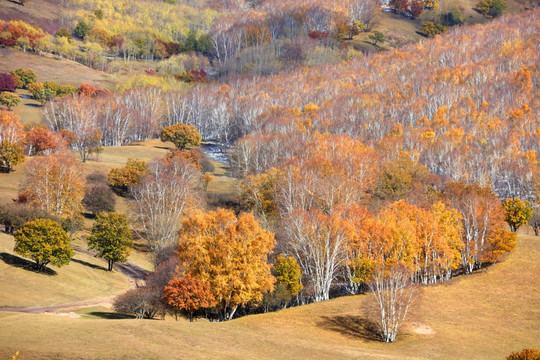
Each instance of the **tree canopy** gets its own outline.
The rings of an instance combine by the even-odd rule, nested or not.
[[[271,265],[267,262],[267,256],[274,246],[275,241],[273,234],[266,230],[262,229],[251,214],[241,213],[237,219],[231,210],[220,209],[206,213],[197,210],[183,222],[183,228],[179,240],[178,255],[187,270],[197,279],[209,285],[217,303],[216,307],[220,312],[223,320],[232,319],[236,310],[240,306],[261,301],[263,296],[263,292],[272,290],[275,279],[270,272]]]
[[[119,262],[126,262],[129,255],[133,236],[127,219],[124,214],[114,213],[101,213],[96,216],[96,221],[91,231],[92,235],[87,238],[90,250],[97,250],[97,256],[101,257],[108,261],[108,270],[112,271],[114,263]]]
[[[71,240],[67,234],[57,222],[49,219],[37,219],[26,224],[19,230],[15,234],[15,253],[33,259],[36,263],[36,268],[37,272],[42,272],[49,263],[59,267],[69,264],[73,251],[70,242]]]

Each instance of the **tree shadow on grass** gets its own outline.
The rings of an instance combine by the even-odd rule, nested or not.
[[[109,312],[101,312],[95,311],[97,312],[91,312],[87,314],[89,315],[99,317],[105,319],[112,320],[129,319],[133,319],[137,318],[133,315],[130,315],[121,313]]]
[[[134,241],[132,245],[132,248],[137,251],[139,252],[146,253],[151,252],[151,250],[149,246],[146,242],[140,241]]]
[[[71,261],[77,263],[90,267],[94,269],[100,269],[98,270],[109,271],[105,267],[81,260],[73,258],[72,257]]]
[[[317,324],[320,327],[326,330],[334,331],[349,337],[359,338],[367,341],[378,342],[382,341],[380,336],[377,331],[375,323],[370,320],[360,316],[323,316],[322,321]]]
[[[3,252],[4,253],[0,253],[0,259],[7,264],[15,267],[20,268],[37,273],[36,270],[36,264],[33,262],[15,255]],[[57,275],[56,271],[47,267],[42,271],[37,274],[42,274],[50,276]]]

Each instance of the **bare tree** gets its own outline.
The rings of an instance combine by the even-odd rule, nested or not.
[[[147,241],[152,250],[158,250],[175,239],[181,226],[180,222],[182,215],[187,208],[198,203],[200,199],[199,193],[201,188],[202,182],[201,174],[186,159],[174,159],[170,160],[159,160],[150,164],[148,174],[143,177],[140,184],[132,187],[131,193],[135,201],[133,210],[136,223],[138,227],[135,231]]]
[[[369,286],[374,295],[376,303],[376,315],[373,315],[381,336],[384,342],[393,342],[405,320],[410,307],[415,299],[416,287],[412,283],[410,276],[410,272],[404,267],[400,265],[395,265],[391,266],[383,266],[375,270]]]

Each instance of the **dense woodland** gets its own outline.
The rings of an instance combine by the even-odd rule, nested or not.
[[[196,313],[227,320],[239,315],[326,300],[334,296],[372,291],[383,310],[389,286],[402,291],[401,303],[391,303],[404,319],[413,294],[402,292],[416,284],[433,284],[489,266],[516,248],[516,230],[529,222],[538,231],[538,201],[540,194],[540,133],[539,10],[503,17],[480,26],[451,28],[448,33],[397,49],[360,56],[343,45],[342,39],[369,30],[377,5],[372,1],[316,2],[263,1],[250,4],[205,1],[151,6],[155,1],[127,3],[67,0],[60,21],[68,29],[53,36],[22,22],[0,22],[2,45],[51,52],[103,68],[120,61],[162,59],[157,72],[148,70],[146,84],[135,82],[111,91],[84,84],[77,88],[49,82],[39,83],[30,68],[0,74],[1,90],[26,89],[43,103],[42,124],[22,124],[7,99],[0,115],[0,166],[8,173],[26,158],[25,178],[15,202],[0,208],[0,221],[20,244],[19,254],[33,256],[24,246],[32,235],[51,228],[56,220],[71,235],[83,228],[82,212],[97,216],[88,241],[110,264],[126,261],[132,232],[146,243],[155,260],[155,271],[146,279],[146,286],[130,290],[117,299],[115,309],[142,317],[185,311],[191,320]],[[125,166],[84,178],[81,169],[107,146],[121,146],[158,137],[177,146],[164,157],[148,163],[130,158]],[[199,146],[206,142],[218,143],[227,157],[231,175],[240,181],[240,191],[217,205],[207,203],[206,188],[211,180],[212,164]],[[387,324],[382,316],[381,331],[384,341],[393,342],[400,324]],[[48,259],[34,258],[40,271],[48,264],[65,265],[66,253]],[[106,200],[121,195],[129,205],[126,214],[113,214],[115,206]],[[413,2],[400,10],[415,17]],[[82,39],[71,40],[71,30]],[[423,3],[421,9],[436,5]],[[212,67],[213,77],[204,68]]]

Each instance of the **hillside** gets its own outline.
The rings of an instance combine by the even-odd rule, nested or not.
[[[540,263],[536,260],[540,254],[540,238],[521,233],[517,250],[502,263],[469,277],[460,277],[444,285],[425,287],[415,310],[402,334],[394,344],[384,344],[375,339],[362,325],[365,321],[362,308],[371,295],[351,296],[267,314],[250,316],[222,323],[176,321],[126,320],[106,320],[98,317],[108,317],[104,308],[90,309],[96,313],[92,318],[73,319],[47,315],[0,313],[3,331],[0,340],[0,357],[7,358],[19,350],[21,359],[39,358],[44,359],[67,358],[102,359],[107,358],[144,359],[175,359],[182,358],[229,359],[313,358],[324,359],[347,358],[378,359],[502,359],[511,352],[526,347],[540,347]]]
[[[407,359],[503,359],[513,351],[540,346],[540,240],[526,223],[530,216],[540,225],[540,84],[539,9],[525,11],[527,0],[508,0],[508,14],[492,20],[473,9],[477,0],[442,0],[439,9],[427,10],[415,19],[369,8],[376,0],[343,0],[335,4],[320,0],[197,0],[116,2],[109,0],[29,0],[24,8],[12,1],[0,10],[0,19],[18,16],[51,32],[61,23],[69,29],[57,35],[38,33],[43,40],[27,48],[31,38],[9,38],[30,26],[0,22],[0,71],[22,68],[35,70],[37,81],[76,85],[70,92],[55,84],[21,86],[29,74],[0,75],[4,88],[21,96],[23,102],[11,110],[0,110],[0,206],[0,221],[19,230],[25,222],[54,213],[60,222],[80,218],[80,227],[71,235],[75,253],[69,265],[36,273],[32,262],[14,252],[14,237],[0,230],[0,360],[19,352],[17,359]],[[419,284],[415,302],[394,343],[383,343],[367,314],[375,301],[373,293],[355,295],[378,278],[387,283],[391,275],[399,274],[406,292]],[[457,7],[467,24],[428,39],[417,32],[424,21],[435,20]],[[92,256],[86,240],[92,231],[99,246],[113,246],[124,255],[130,245],[129,263],[106,272],[106,261]],[[206,302],[203,309],[181,309],[196,317],[210,310],[223,321],[174,319],[187,294]],[[105,235],[95,235],[104,210],[118,212],[127,247],[119,245],[118,227],[104,223]],[[370,30],[345,41],[341,40],[361,28],[371,15],[375,17]],[[431,0],[404,0],[403,15]],[[262,310],[302,303],[310,304],[262,314]],[[385,38],[369,40],[374,31],[382,31]],[[117,203],[110,208],[91,205],[105,205],[113,197]],[[130,230],[135,242],[128,246]],[[38,244],[36,252],[49,246]]]

